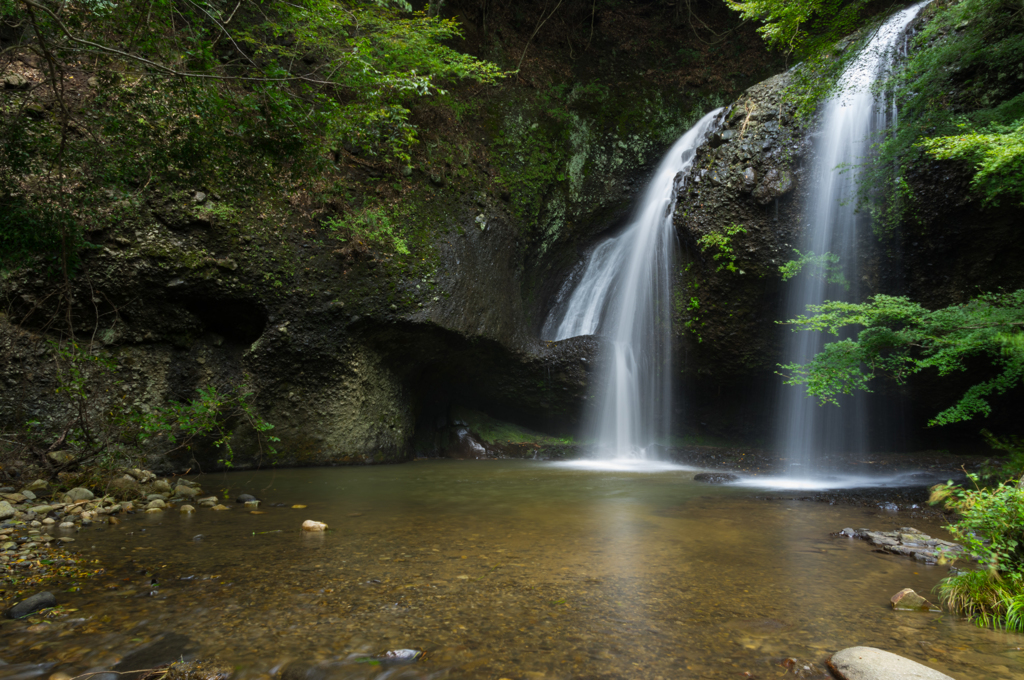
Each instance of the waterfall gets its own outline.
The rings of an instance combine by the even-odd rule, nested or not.
[[[808,250],[818,255],[829,252],[839,256],[849,282],[849,288],[804,274],[790,285],[785,310],[787,320],[806,313],[806,305],[819,304],[826,300],[857,300],[859,278],[856,268],[856,237],[859,226],[868,219],[856,212],[858,167],[870,151],[872,135],[895,123],[893,112],[873,96],[870,85],[885,73],[892,60],[892,53],[902,47],[902,37],[908,26],[927,2],[923,2],[896,13],[883,23],[841,78],[839,94],[824,104],[821,114],[821,129],[814,142],[815,158],[810,176],[815,182],[809,193],[806,214],[808,224],[801,250]],[[862,395],[841,400],[841,406],[820,406],[816,398],[807,396],[801,388],[784,385],[781,396],[782,415],[779,421],[778,443],[793,476],[813,475],[817,453],[828,451],[864,452],[868,446],[866,409]],[[823,333],[800,332],[787,334],[783,362],[806,364],[821,350],[827,338]]]
[[[676,141],[659,164],[632,213],[627,227],[618,235],[595,246],[576,285],[570,279],[562,301],[551,311],[542,331],[544,339],[559,340],[575,336],[599,334],[608,338],[597,383],[600,389],[588,415],[587,434],[594,438],[597,458],[654,458],[651,445],[667,439],[671,409],[671,295],[675,238],[673,216],[680,179],[691,166],[696,148],[703,142],[719,109],[704,116],[697,124]]]

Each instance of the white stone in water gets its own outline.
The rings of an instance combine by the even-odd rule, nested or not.
[[[180,507],[179,510],[180,513],[187,514],[195,512],[195,508],[192,505],[186,504]]]
[[[328,524],[312,520],[304,520],[302,527],[303,531],[322,532],[328,528]]]
[[[907,680],[953,680],[951,677],[914,661],[880,649],[869,647],[852,647],[833,654],[827,665],[843,680],[892,680],[896,679]]]
[[[42,520],[42,524],[47,525],[51,525],[55,523],[55,520],[51,518],[44,518],[46,519]]]
[[[67,521],[61,523],[58,528],[63,529],[71,529],[75,528],[75,526],[74,522]]]

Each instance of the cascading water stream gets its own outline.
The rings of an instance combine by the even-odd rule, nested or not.
[[[856,236],[859,225],[867,219],[856,211],[858,167],[869,153],[872,135],[895,123],[894,111],[875,99],[870,85],[885,73],[892,62],[892,53],[902,47],[904,32],[927,2],[923,2],[896,13],[881,26],[840,80],[839,94],[824,105],[821,116],[821,129],[815,141],[815,162],[810,177],[818,179],[811,191],[807,206],[808,227],[802,249],[818,255],[828,252],[838,255],[849,281],[849,288],[807,275],[798,278],[788,293],[785,319],[807,313],[807,305],[821,304],[824,300],[858,300]],[[781,396],[782,414],[779,423],[779,448],[786,456],[791,476],[806,477],[813,475],[817,453],[824,451],[864,452],[867,447],[865,403],[861,397],[844,399],[841,406],[820,406],[815,398],[806,396],[801,388],[785,386]],[[823,333],[800,332],[787,335],[784,355],[785,363],[806,364],[821,350],[827,338]]]
[[[670,308],[674,243],[673,216],[680,175],[691,167],[696,149],[703,141],[720,109],[707,114],[672,146],[657,168],[633,212],[630,223],[622,233],[598,245],[593,251],[579,280],[565,304],[557,305],[546,321],[542,334],[545,339],[560,340],[575,336],[601,334],[611,341],[601,362],[603,374],[597,377],[602,391],[592,405],[587,430],[595,439],[595,454],[601,458],[654,458],[651,445],[667,438],[671,406],[671,378],[670,363],[671,319]]]

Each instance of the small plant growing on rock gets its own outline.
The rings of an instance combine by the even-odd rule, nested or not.
[[[698,243],[704,252],[712,251],[712,260],[719,263],[716,271],[726,270],[732,273],[744,274],[744,272],[736,266],[737,257],[732,244],[732,238],[740,234],[746,234],[747,230],[743,226],[734,223],[725,227],[719,232],[711,232],[700,237]]]

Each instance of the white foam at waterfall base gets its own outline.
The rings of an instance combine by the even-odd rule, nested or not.
[[[818,475],[802,477],[765,475],[766,476],[743,476],[727,485],[774,490],[809,491],[819,491],[872,488],[900,488],[918,486],[929,486],[946,481],[946,477],[919,472],[903,472],[887,475],[868,475],[850,474]]]
[[[658,166],[633,211],[630,222],[620,234],[594,247],[584,270],[567,301],[553,309],[544,326],[544,339],[561,340],[571,337],[598,334],[606,338],[601,375],[594,376],[601,387],[586,418],[585,430],[595,443],[592,454],[603,461],[655,459],[653,444],[667,439],[671,409],[671,294],[675,240],[673,217],[680,173],[686,173],[720,109],[709,113],[674,143]]]
[[[860,280],[857,269],[857,230],[866,219],[865,214],[857,210],[857,182],[860,166],[870,152],[873,134],[886,129],[891,111],[876,100],[870,85],[885,73],[907,27],[927,1],[896,13],[882,24],[842,77],[838,94],[823,106],[820,131],[815,140],[815,165],[809,177],[816,178],[809,195],[806,213],[808,227],[800,248],[819,255],[829,252],[838,255],[850,285],[848,291],[836,283],[826,283],[823,278],[804,274],[788,285],[785,318],[790,319],[807,313],[807,305],[819,305],[826,300],[855,301],[863,298],[857,288]],[[780,397],[782,407],[777,430],[777,447],[793,464],[787,472],[797,478],[815,475],[816,452],[827,451],[863,452],[868,449],[866,404],[862,394],[842,398],[840,406],[819,404],[817,398],[807,396],[803,387],[782,385]],[[808,364],[831,337],[822,332],[802,331],[785,335],[784,364]]]
[[[685,471],[690,472],[699,470],[699,468],[650,458],[628,457],[624,458],[593,458],[554,462],[550,463],[551,467],[577,470],[594,471],[652,473],[679,471]]]

